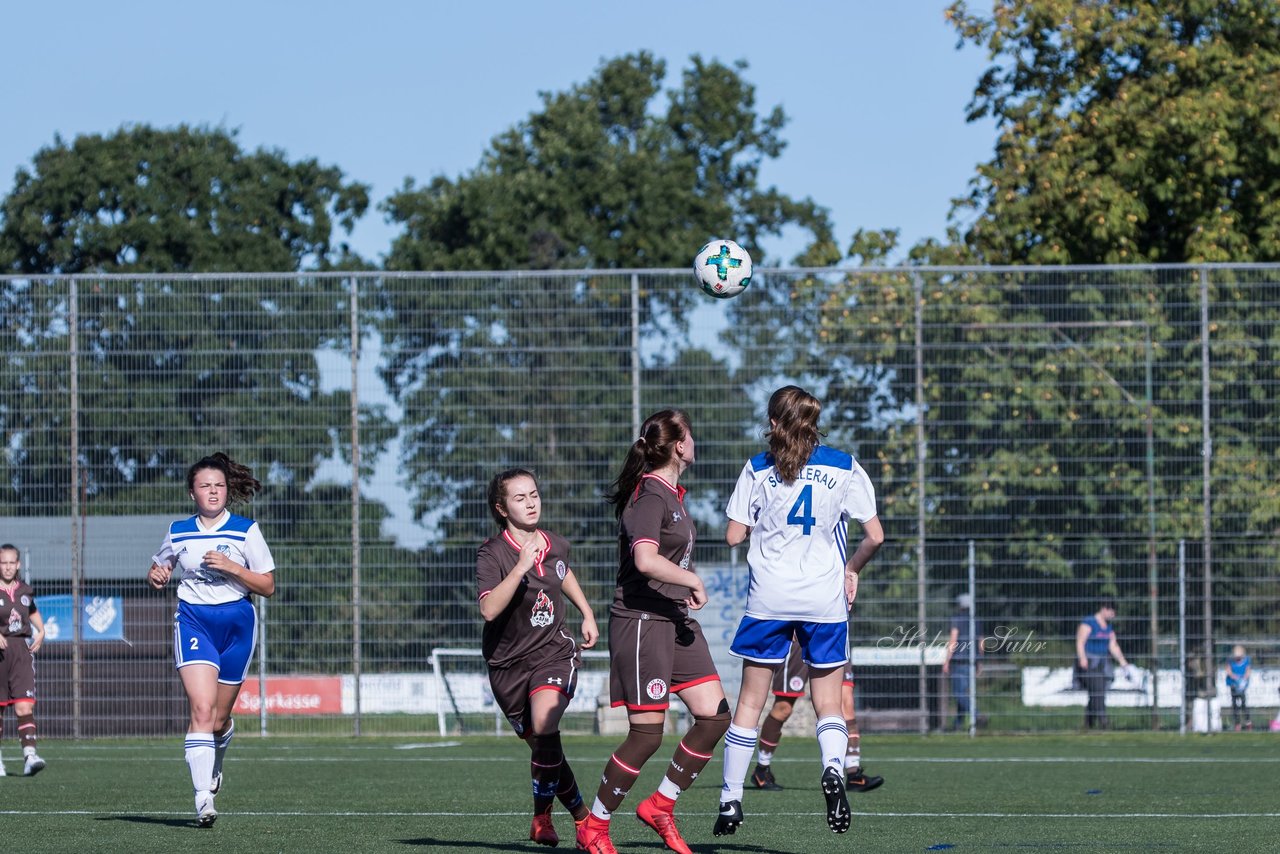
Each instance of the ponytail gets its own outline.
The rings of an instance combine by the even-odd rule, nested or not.
[[[770,429],[766,433],[775,468],[782,482],[790,483],[794,481],[821,440],[817,425],[822,403],[815,397],[797,386],[790,385],[780,388],[772,394],[768,406],[768,416],[771,421]]]
[[[686,413],[677,409],[665,409],[650,415],[641,427],[640,436],[629,448],[621,470],[612,483],[612,488],[606,495],[606,502],[613,505],[616,517],[620,518],[624,510],[639,486],[644,475],[669,463],[676,454],[675,445],[692,432],[690,422]]]

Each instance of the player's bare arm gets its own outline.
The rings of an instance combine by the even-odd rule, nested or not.
[[[698,610],[706,604],[708,598],[701,578],[695,573],[689,570],[683,569],[660,555],[654,542],[641,542],[635,546],[633,555],[636,568],[642,574],[659,582],[688,587],[691,593],[684,601],[692,610]]]
[[[581,632],[583,639],[579,645],[580,649],[589,649],[595,645],[599,637],[598,627],[594,617],[594,613],[573,572],[569,568],[562,583],[562,591],[564,595],[580,612],[582,616]]]
[[[32,641],[30,647],[30,651],[34,653],[38,652],[42,645],[45,635],[43,620],[39,613],[30,613],[30,621],[33,631]]]
[[[227,554],[214,550],[210,550],[203,556],[203,565],[236,579],[253,593],[266,597],[273,595],[275,587],[274,573],[255,573],[231,559]]]
[[[857,548],[847,560],[845,570],[845,583],[847,606],[852,607],[856,594],[859,574],[884,542],[883,528],[877,515],[862,523],[864,535]]]
[[[742,523],[735,520],[730,520],[727,526],[725,538],[727,543],[730,547],[736,547],[746,540],[750,535],[752,528]]]

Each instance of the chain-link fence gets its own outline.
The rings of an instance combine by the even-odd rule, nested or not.
[[[685,478],[701,533],[696,558],[714,596],[701,616],[720,656],[740,612],[744,559],[723,547],[723,507],[743,461],[760,448],[764,401],[777,385],[796,381],[823,399],[827,442],[854,452],[874,479],[888,540],[864,575],[851,630],[863,729],[931,729],[956,725],[957,681],[941,672],[957,595],[971,592],[982,652],[972,686],[977,712],[958,721],[1003,731],[1080,727],[1086,695],[1072,675],[1077,625],[1107,598],[1116,600],[1119,643],[1135,671],[1118,671],[1108,696],[1111,727],[1176,728],[1229,705],[1221,675],[1231,646],[1244,644],[1256,670],[1248,698],[1255,726],[1270,720],[1280,702],[1280,586],[1274,570],[1280,514],[1280,266],[764,270],[742,297],[721,303],[702,296],[685,271],[254,276],[1,278],[5,354],[0,363],[0,540],[18,545],[51,633],[38,662],[41,733],[52,735],[172,734],[185,726],[185,704],[170,661],[172,592],[154,593],[141,580],[170,519],[190,514],[185,468],[215,449],[251,466],[267,487],[251,508],[278,559],[278,594],[260,605],[265,635],[237,714],[269,732],[358,733],[493,727],[493,705],[473,658],[432,652],[480,648],[474,549],[493,530],[483,496],[490,475],[514,464],[539,473],[546,526],[563,534],[603,628],[615,573],[616,527],[601,498],[644,414],[669,405],[687,409],[694,424],[699,460]],[[578,729],[602,726],[598,687],[585,686],[572,707]],[[722,657],[730,685],[737,662]]]

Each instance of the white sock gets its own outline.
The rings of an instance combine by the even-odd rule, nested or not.
[[[215,757],[215,741],[212,733],[188,733],[185,742],[185,757],[190,770],[194,790],[198,793],[209,791],[211,787]]]
[[[845,761],[845,766],[846,770],[856,769],[861,767],[861,758],[860,747],[856,748],[848,748],[846,752]]]
[[[723,767],[723,785],[720,799],[722,803],[742,799],[745,780],[758,737],[758,730],[739,726],[731,723],[725,737]]]
[[[599,820],[607,822],[611,820],[611,811],[606,808],[597,797],[593,802],[591,809],[591,814]]]
[[[230,720],[225,732],[221,735],[215,735],[214,739],[215,749],[214,763],[212,769],[212,776],[216,776],[221,772],[224,758],[235,731],[235,725],[234,720]]]
[[[676,783],[672,781],[668,777],[664,777],[657,790],[661,794],[674,801],[678,799],[682,791]]]
[[[767,767],[771,764],[771,759],[774,754],[774,750],[765,750],[762,744],[757,751],[757,763],[762,766]]]
[[[848,735],[846,721],[840,716],[829,716],[818,720],[816,724],[816,731],[818,743],[824,765],[839,772],[843,771],[844,756],[848,745]]]

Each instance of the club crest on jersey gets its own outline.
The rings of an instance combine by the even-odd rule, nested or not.
[[[24,594],[20,599],[21,604],[25,607],[29,606],[31,601],[29,596]]]
[[[220,553],[228,555],[230,554],[230,546],[226,544],[219,544],[216,550]]]
[[[562,580],[566,577],[567,571],[567,567],[563,560],[557,560],[555,567],[555,571],[558,578]]]
[[[789,680],[789,687],[791,691],[802,691],[804,687],[804,679],[798,676],[792,676]]]
[[[656,700],[661,699],[667,695],[667,684],[663,679],[655,678],[648,683],[646,687],[646,692],[649,698]]]
[[[534,602],[530,619],[531,625],[535,627],[548,627],[554,622],[554,605],[544,590],[539,592]]]

